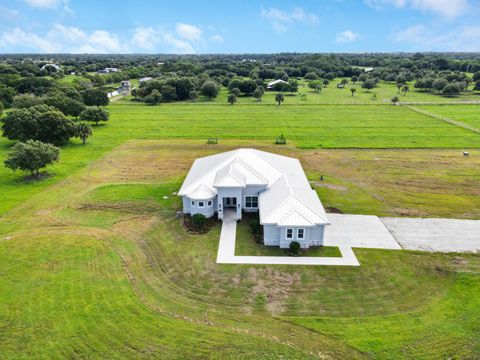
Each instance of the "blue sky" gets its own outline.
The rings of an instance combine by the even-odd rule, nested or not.
[[[0,0],[0,53],[28,52],[39,53],[67,52],[72,53],[254,53],[287,52],[369,52],[420,51],[480,51],[480,0],[316,0],[294,1],[279,0],[273,1],[182,1],[34,0]]]

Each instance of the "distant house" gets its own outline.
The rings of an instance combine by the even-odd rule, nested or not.
[[[52,63],[48,63],[44,65],[41,68],[41,70],[45,70],[47,67],[51,67],[55,68],[56,71],[60,70],[60,66],[58,64]]]
[[[323,206],[316,192],[311,188],[300,163],[297,159],[257,150],[244,148],[196,159],[178,193],[183,199],[183,213],[188,214],[202,214],[207,217],[217,216],[220,220],[227,219],[242,220],[242,212],[258,212],[260,223],[263,227],[263,240],[265,245],[287,248],[293,240],[299,242],[302,248],[323,245],[325,228],[329,223]]]
[[[117,72],[120,70],[117,68],[106,68],[104,69],[98,70],[97,73],[106,73]]]
[[[337,88],[343,88],[346,86],[344,84],[340,83],[338,85],[337,83]]]
[[[130,91],[131,85],[130,81],[128,80],[124,80],[126,81],[121,81],[121,85],[118,89],[119,92]]]
[[[277,80],[272,81],[267,84],[267,90],[270,90],[275,89],[276,86],[281,84],[285,84],[288,83],[281,79],[277,79]]]
[[[152,80],[152,77],[142,77],[144,78],[140,78],[139,81],[140,84],[144,82]]]

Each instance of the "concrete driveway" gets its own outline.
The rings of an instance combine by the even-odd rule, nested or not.
[[[480,220],[467,220],[427,218],[396,218],[386,217],[380,219],[404,249],[419,250],[437,252],[480,252]]]
[[[401,247],[377,216],[363,215],[337,214],[328,214],[331,225],[326,228],[325,233],[324,246],[344,246],[356,248],[400,249]]]

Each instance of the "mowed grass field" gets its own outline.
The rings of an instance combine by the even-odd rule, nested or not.
[[[457,105],[453,106],[435,105],[424,105],[420,107],[427,111],[449,118],[459,121],[474,127],[480,130],[480,106],[476,105]]]
[[[248,141],[252,144],[273,143],[275,138],[281,134],[285,135],[289,144],[302,148],[452,148],[463,149],[480,147],[480,136],[475,133],[418,113],[406,108],[389,105],[357,105],[353,106],[331,105],[295,105],[285,106],[265,105],[251,106],[247,105],[195,104],[164,104],[153,107],[121,100],[109,106],[111,118],[108,123],[94,128],[94,136],[90,138],[85,146],[76,138],[61,149],[61,161],[48,169],[55,176],[41,181],[25,182],[22,174],[0,167],[0,189],[2,193],[2,200],[0,204],[0,213],[4,212],[48,186],[80,169],[129,139],[178,139],[187,143],[204,143],[208,137],[219,137],[221,142],[227,140]],[[5,159],[8,151],[14,142],[0,138],[0,162]]]
[[[362,266],[358,268],[340,267],[220,265],[215,263],[220,223],[205,235],[189,235],[176,215],[181,201],[175,194],[193,159],[246,144],[234,141],[214,146],[162,139],[128,141],[72,175],[29,198],[0,219],[0,347],[3,358],[167,358],[405,359],[476,358],[480,353],[480,256],[473,254],[435,254],[409,251],[355,250]],[[335,205],[347,210],[369,211],[382,202],[393,212],[397,204],[389,199],[408,182],[413,181],[407,192],[413,197],[424,192],[425,182],[441,162],[446,169],[431,178],[431,194],[438,187],[457,197],[451,206],[461,207],[461,197],[466,201],[478,190],[478,186],[465,181],[458,192],[447,185],[473,176],[478,169],[478,160],[457,164],[456,150],[308,150],[256,144],[262,149],[300,157],[310,179],[329,205],[333,197],[339,199]],[[239,237],[249,239],[248,227],[239,226]],[[435,212],[435,201],[432,197],[428,211]],[[375,181],[383,190],[371,191]],[[326,176],[322,183],[318,178],[320,172]]]
[[[106,124],[94,128],[94,135],[85,146],[76,140],[61,148],[61,161],[48,169],[52,176],[38,181],[25,181],[22,174],[0,168],[0,359],[94,358],[222,358],[440,359],[473,359],[480,356],[480,255],[471,254],[434,254],[406,251],[356,250],[361,268],[219,265],[215,262],[221,225],[217,224],[205,235],[188,235],[176,213],[181,201],[174,195],[195,158],[243,146],[255,147],[299,158],[324,205],[347,213],[480,219],[480,163],[478,134],[405,108],[380,103],[392,92],[370,101],[370,95],[356,93],[370,105],[314,105],[330,96],[337,99],[349,90],[329,89],[317,96],[309,94],[305,103],[297,96],[287,96],[284,104],[277,108],[268,94],[262,103],[224,104],[225,89],[217,101],[146,106],[121,99],[110,104],[111,120]],[[476,105],[426,106],[426,110],[460,121],[474,121]],[[239,252],[244,254],[276,252],[253,243],[246,222],[239,226]],[[0,159],[2,163],[13,142],[0,138]],[[286,146],[273,145],[274,138],[283,133],[289,140]],[[336,256],[338,248],[320,250],[324,256]],[[219,145],[206,145],[206,137],[219,137]],[[471,157],[462,157],[462,150],[470,150]]]

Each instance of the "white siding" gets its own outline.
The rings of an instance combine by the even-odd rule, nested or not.
[[[185,196],[183,198],[183,211],[184,213],[193,215],[198,213],[202,214],[206,217],[209,218],[213,216],[216,210],[216,203],[215,199],[197,200],[193,200]],[[200,207],[198,203],[203,202],[204,207]],[[211,206],[208,206],[208,201],[211,201]]]
[[[280,234],[280,228],[276,226],[272,225],[265,225],[264,227],[263,225],[264,241],[264,245],[271,246],[279,246]]]
[[[312,227],[277,227],[279,230],[279,246],[282,248],[288,248],[291,242],[295,241],[299,242],[302,248],[308,248],[311,246],[318,246],[323,245],[323,240],[324,226],[322,225]],[[286,236],[287,228],[289,229],[293,229],[293,239],[287,239]],[[299,239],[297,236],[299,228],[304,228],[304,239]]]

